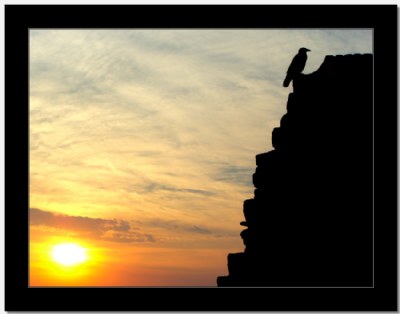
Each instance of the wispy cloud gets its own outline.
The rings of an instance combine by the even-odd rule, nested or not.
[[[206,196],[211,196],[215,194],[214,192],[204,190],[185,188],[180,188],[172,186],[165,185],[153,182],[144,186],[144,192],[147,193],[151,193],[157,190],[159,190],[171,192],[188,193],[193,194],[198,194]]]
[[[57,214],[35,208],[30,208],[30,223],[31,227],[37,226],[48,227],[66,231],[75,236],[75,237],[105,240],[119,242],[153,242],[155,241],[152,235],[140,232],[137,227],[132,227],[128,221],[124,220],[94,218],[81,216],[72,216],[61,214]]]
[[[156,219],[148,220],[143,222],[145,225],[149,225],[153,227],[156,227],[164,229],[173,230],[180,232],[184,231],[185,232],[201,234],[210,234],[213,232],[212,231],[202,226],[195,225],[191,224],[183,223],[181,221],[175,220],[169,220],[158,218]]]
[[[231,229],[227,229],[223,227],[212,224],[208,227],[202,224],[175,219],[175,220],[159,218],[155,218],[153,219],[149,219],[138,222],[137,221],[138,225],[143,225],[143,226],[171,231],[176,235],[179,234],[183,234],[188,237],[192,237],[194,235],[200,235],[215,238],[221,238],[238,237],[239,231],[235,232]],[[210,247],[214,246],[210,244]]]
[[[252,175],[255,171],[255,167],[244,167],[233,165],[225,165],[218,168],[218,172],[214,175],[214,179],[218,181],[230,182],[233,183],[249,187],[252,187]]]

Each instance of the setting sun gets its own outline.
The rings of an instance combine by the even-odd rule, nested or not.
[[[88,257],[86,253],[86,249],[77,244],[71,243],[65,243],[59,244],[54,246],[51,253],[53,260],[62,265],[67,266],[73,266],[81,263],[86,261]]]

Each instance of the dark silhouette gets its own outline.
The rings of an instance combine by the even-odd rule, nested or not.
[[[288,87],[291,81],[304,70],[305,65],[307,60],[307,51],[311,51],[309,49],[305,48],[300,48],[298,53],[293,59],[287,71],[287,74],[283,84],[284,87]]]
[[[310,74],[293,77],[293,93],[289,94],[286,113],[272,133],[273,150],[256,156],[256,169],[252,179],[255,189],[254,198],[244,201],[243,209],[245,220],[241,225],[248,227],[240,233],[245,246],[245,252],[228,254],[228,276],[218,277],[218,286],[275,286],[358,287],[372,286],[373,266],[373,155],[372,54],[361,55],[327,56],[318,70]]]

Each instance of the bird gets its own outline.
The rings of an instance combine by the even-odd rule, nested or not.
[[[283,84],[284,87],[288,87],[290,83],[296,76],[302,72],[305,66],[307,59],[307,51],[312,51],[304,47],[299,49],[298,53],[293,59],[287,71],[287,74]]]

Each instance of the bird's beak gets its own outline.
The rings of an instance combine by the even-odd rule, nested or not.
[[[306,48],[306,51],[311,51],[311,50]]]

